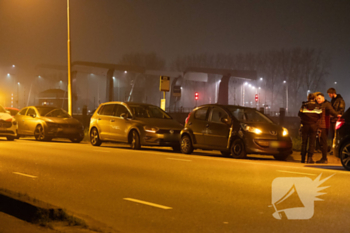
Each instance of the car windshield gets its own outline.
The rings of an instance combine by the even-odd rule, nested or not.
[[[49,117],[67,118],[70,118],[70,115],[68,113],[61,109],[55,109],[49,112],[44,116]]]
[[[150,105],[129,105],[129,107],[133,115],[133,116],[143,118],[156,118],[171,119],[171,117],[165,112],[158,107]]]
[[[0,107],[0,113],[7,113],[5,109],[1,106]]]
[[[40,115],[40,116],[53,117],[68,118],[71,116],[68,113],[61,109],[52,107],[38,107],[36,108]]]
[[[229,110],[238,121],[246,123],[273,123],[270,119],[263,114],[256,110],[247,108],[229,107],[228,108]]]

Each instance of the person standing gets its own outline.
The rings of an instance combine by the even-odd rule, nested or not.
[[[338,114],[339,115],[343,115],[345,110],[345,102],[340,94],[337,94],[335,89],[333,88],[329,88],[327,91],[328,94],[331,99],[331,104],[333,108]],[[332,141],[333,141],[335,134],[335,127],[337,119],[336,117],[331,117],[330,120],[330,132]]]
[[[314,151],[315,147],[316,135],[318,128],[318,122],[321,117],[322,112],[321,107],[315,100],[316,96],[312,93],[308,95],[308,101],[303,103],[298,114],[301,120],[302,128],[301,130],[302,134],[301,160],[302,164],[306,162],[305,161],[307,150],[307,145],[309,141],[309,143],[307,163],[314,163],[312,158]]]
[[[319,160],[315,162],[317,163],[328,163],[327,155],[328,149],[327,141],[328,137],[328,131],[330,127],[330,115],[334,116],[335,117],[341,117],[333,108],[330,102],[327,101],[322,93],[319,92],[316,94],[317,98],[316,96],[317,103],[321,105],[322,112],[321,117],[319,123],[319,128],[321,131],[321,142],[322,158]]]

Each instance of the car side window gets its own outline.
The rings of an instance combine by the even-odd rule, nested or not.
[[[221,118],[228,117],[228,114],[223,110],[219,108],[213,108],[211,112],[211,116],[210,120],[211,122],[220,123],[224,123],[220,120],[223,119]]]
[[[194,117],[195,119],[202,120],[206,120],[207,113],[208,109],[208,107],[204,107],[204,108],[199,109],[195,112]]]
[[[29,108],[29,110],[28,110],[26,115],[29,116],[36,116],[36,113],[34,109],[33,108]]]
[[[115,105],[113,104],[107,104],[109,105],[104,105],[99,113],[101,115],[112,116],[114,115],[114,111]]]
[[[21,110],[18,114],[21,115],[25,115],[28,108],[25,108]]]
[[[121,105],[117,105],[117,109],[115,115],[115,116],[120,117],[122,113],[124,113],[130,115],[129,112],[125,106]]]

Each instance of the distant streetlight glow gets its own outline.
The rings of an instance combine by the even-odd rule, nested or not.
[[[20,82],[18,82],[18,85],[20,85]]]
[[[260,78],[261,82],[263,79],[261,76]]]
[[[7,76],[10,77],[10,73],[8,73]]]
[[[334,82],[334,84],[337,84],[337,82]]]
[[[247,81],[246,83],[245,81],[244,85],[248,85]]]
[[[15,67],[15,65],[12,65],[12,67]]]
[[[259,91],[261,88],[262,87],[258,87]]]
[[[283,82],[284,83],[286,83],[285,79]]]
[[[128,71],[124,71],[125,75],[127,72]]]

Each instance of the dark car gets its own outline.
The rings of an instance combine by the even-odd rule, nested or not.
[[[196,107],[189,115],[186,119],[185,126],[181,133],[181,149],[183,153],[189,154],[195,149],[219,150],[223,155],[235,158],[245,158],[247,154],[273,155],[276,160],[285,160],[287,156],[292,153],[292,142],[286,129],[276,124],[266,116],[255,109],[238,106],[210,104]]]
[[[90,141],[93,146],[99,146],[103,142],[114,142],[129,143],[132,149],[140,149],[142,145],[149,146],[163,146],[172,147],[174,151],[180,151],[180,131],[182,130],[183,126],[172,118],[171,116],[158,107],[153,105],[140,103],[122,102],[108,102],[100,105],[90,120]]]
[[[346,169],[350,171],[350,122],[350,107],[336,123],[336,130],[335,137],[333,143],[333,150],[334,154],[336,157],[340,158],[341,162],[345,169]]]
[[[74,142],[78,143],[83,140],[84,136],[84,128],[82,124],[77,120],[70,116],[67,112],[60,108],[51,107],[43,106],[29,106],[21,109],[15,117],[18,123],[18,137],[34,136],[36,140],[43,141],[49,141],[54,138],[67,138]]]

